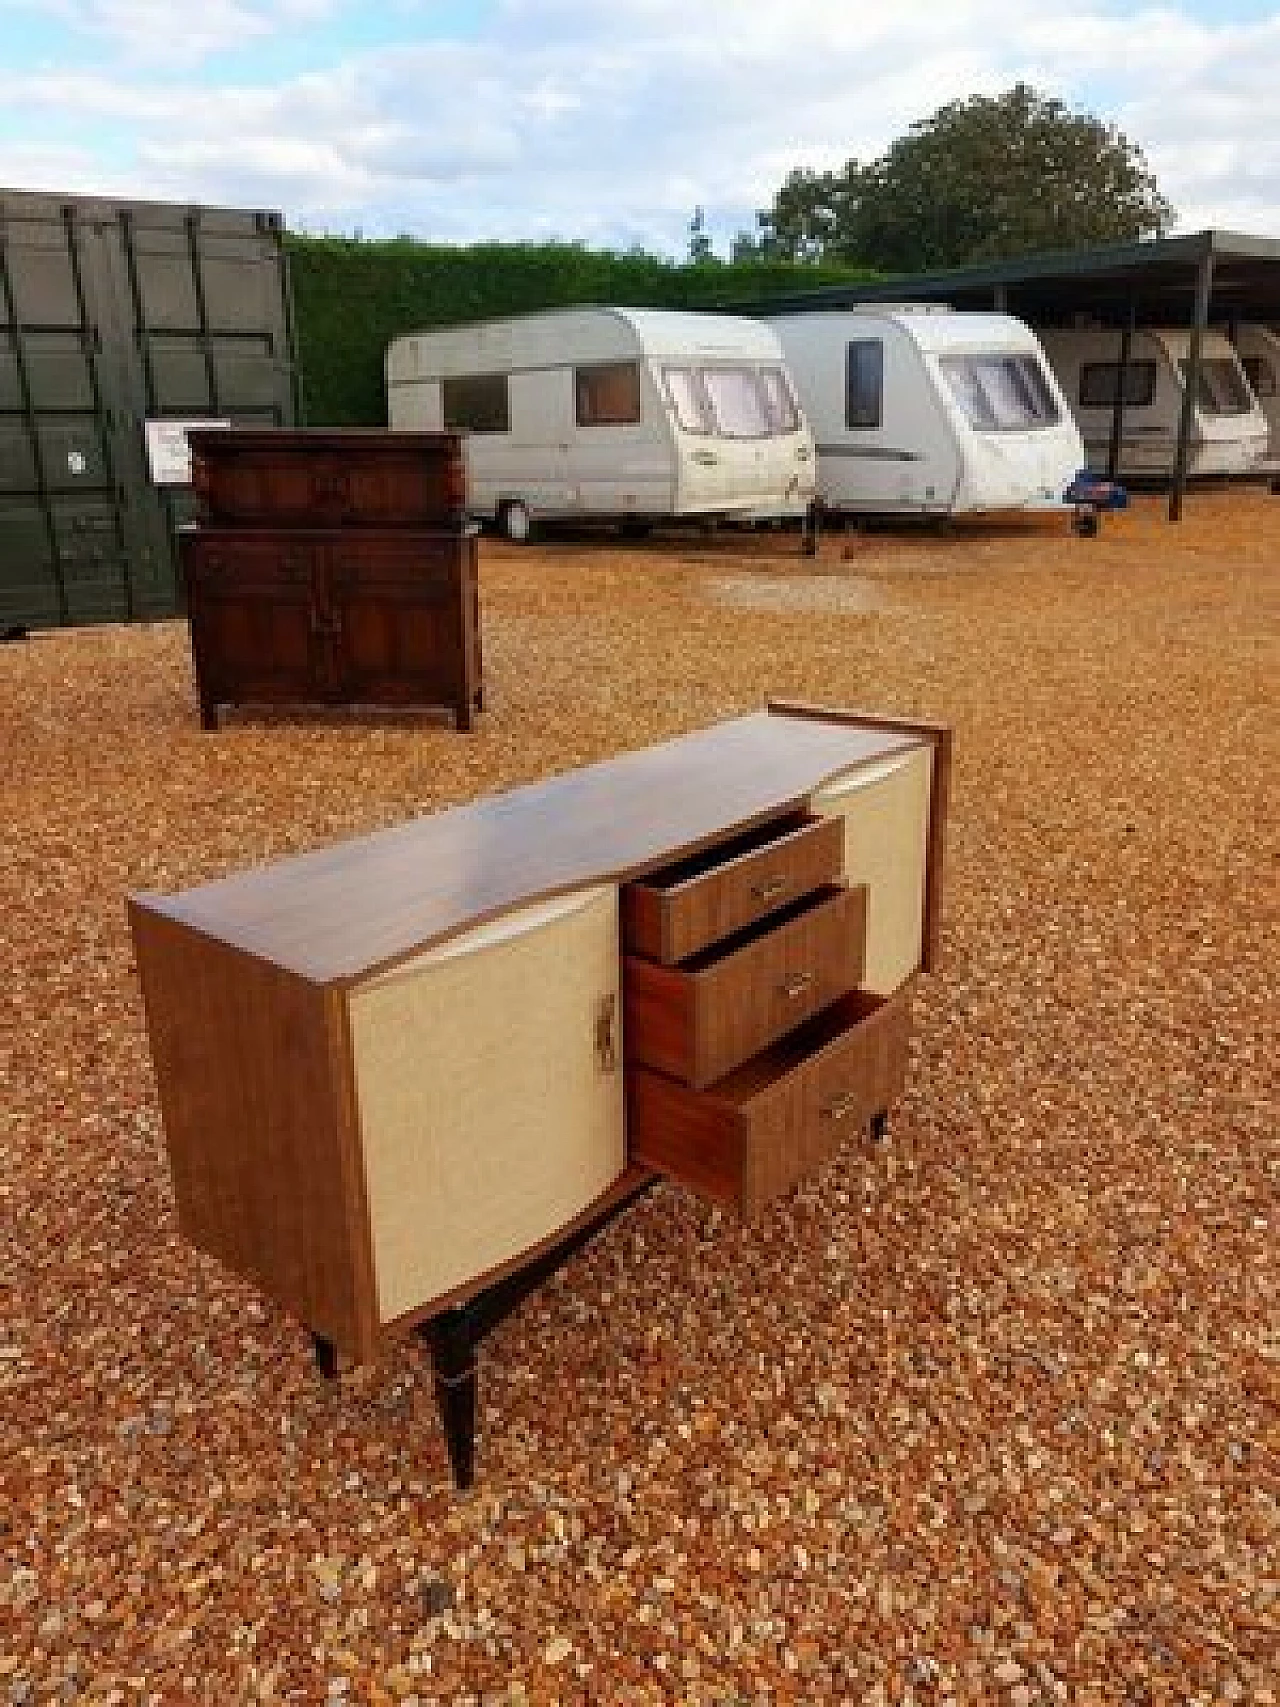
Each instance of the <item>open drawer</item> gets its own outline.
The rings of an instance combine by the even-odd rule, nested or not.
[[[889,1109],[905,1083],[910,1033],[910,985],[906,985],[886,999],[861,990],[845,996],[796,1031],[707,1089],[696,1090],[655,1072],[637,1068],[628,1078],[628,1127],[630,1156],[681,1181],[699,1194],[732,1207],[748,1218],[813,1170],[849,1135]]]
[[[768,823],[624,886],[622,897],[623,938],[626,951],[669,965],[686,959],[842,875],[844,830],[837,820],[798,812]]]
[[[624,1039],[628,1067],[651,1067],[698,1088],[712,1083],[861,983],[864,964],[868,889],[831,884],[672,968],[630,955],[624,959]]]

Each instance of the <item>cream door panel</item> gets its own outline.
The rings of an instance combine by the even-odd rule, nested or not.
[[[924,906],[932,772],[932,748],[927,745],[842,774],[812,797],[811,807],[823,815],[844,818],[844,869],[849,882],[869,885],[865,988],[887,996],[920,966],[923,954]]]
[[[505,916],[430,950],[351,993],[350,1017],[379,1315],[383,1323],[418,1308],[555,1233],[608,1188],[625,1167],[625,1147],[617,888],[595,887]],[[596,1046],[599,1005],[612,996],[615,1028],[613,1066],[602,1064]]]

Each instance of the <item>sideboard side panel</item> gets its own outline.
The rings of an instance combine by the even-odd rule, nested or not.
[[[368,1269],[358,1250],[344,1174],[341,1111],[349,1105],[327,991],[131,903],[131,920],[181,1232],[190,1240],[256,1284],[312,1330],[361,1355],[368,1353],[371,1328],[368,1301],[357,1298],[355,1276]]]

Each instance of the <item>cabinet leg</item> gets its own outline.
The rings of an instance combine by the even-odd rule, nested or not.
[[[206,731],[216,731],[218,727],[218,713],[216,703],[202,700],[200,704],[200,720],[202,729]]]
[[[431,1350],[437,1403],[445,1433],[447,1452],[456,1484],[461,1490],[470,1487],[474,1479],[477,1388],[476,1344],[470,1312],[463,1306],[449,1311],[425,1324],[422,1331]]]
[[[872,1142],[878,1144],[886,1140],[889,1116],[887,1110],[881,1109],[872,1116],[870,1124],[870,1134]]]
[[[470,732],[473,727],[473,719],[472,702],[470,696],[465,696],[457,702],[455,713],[455,728],[461,732]]]
[[[338,1372],[336,1347],[332,1341],[318,1334],[313,1333],[312,1338],[315,1360],[320,1373],[326,1380],[335,1380]]]

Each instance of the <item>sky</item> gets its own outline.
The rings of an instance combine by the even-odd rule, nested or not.
[[[1081,0],[1058,13],[989,0],[906,0],[871,8],[846,0],[295,0],[0,0],[0,186],[281,209],[294,230],[460,242],[550,238],[682,256],[697,207],[720,254],[797,166],[821,171],[877,156],[911,124],[951,100],[998,93],[1020,80],[1119,127],[1144,153],[1184,232],[1211,226],[1280,237],[1280,5],[1244,0],[1194,0],[1137,9],[1108,0]]]

